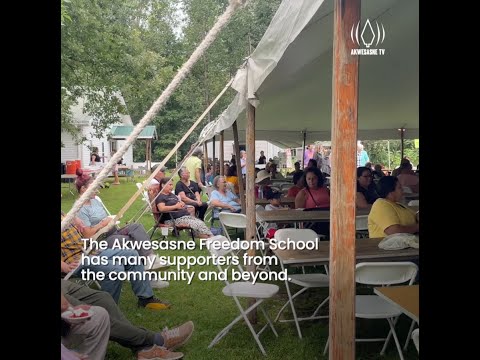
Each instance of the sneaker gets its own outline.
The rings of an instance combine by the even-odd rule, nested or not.
[[[172,329],[165,328],[161,333],[164,340],[163,346],[172,351],[186,343],[189,340],[193,333],[194,328],[194,324],[191,320],[181,325]]]
[[[142,350],[137,353],[137,360],[174,360],[183,358],[183,353],[179,352],[173,352],[168,350],[164,347],[153,345],[151,348]]]
[[[167,309],[170,307],[170,303],[161,300],[153,296],[149,298],[139,298],[138,301],[138,306],[141,307],[154,310],[162,310]]]
[[[145,266],[145,271],[153,271],[158,270],[164,268],[168,268],[170,265],[166,262],[161,260],[157,257],[158,256],[153,254],[148,256],[150,260],[151,259],[154,258],[154,261],[152,266],[150,268],[150,263],[146,263],[148,264]]]
[[[160,289],[165,288],[169,286],[169,282],[168,281],[156,280],[150,280],[150,284],[152,288],[156,289]]]

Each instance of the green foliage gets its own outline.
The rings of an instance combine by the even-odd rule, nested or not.
[[[374,165],[379,163],[384,165],[387,168],[389,168],[389,153],[390,155],[390,168],[395,168],[400,165],[401,155],[401,140],[366,140],[362,141],[371,161]],[[408,157],[415,167],[419,162],[419,149],[414,147],[414,140],[404,140],[404,156]]]
[[[72,21],[62,21],[61,85],[62,89],[62,129],[78,136],[77,130],[69,111],[71,104],[75,104],[81,97],[86,99],[84,110],[94,117],[94,136],[100,137],[108,127],[119,119],[119,115],[129,113],[134,124],[141,119],[201,41],[227,6],[229,0],[172,0],[158,1],[132,0],[68,0],[62,3],[62,14],[66,14]],[[152,143],[152,161],[159,161],[163,158],[224,87],[259,41],[277,8],[281,0],[267,1],[254,0],[246,7],[238,12],[170,99],[164,108],[151,122],[157,129],[160,138]],[[204,125],[218,116],[233,99],[234,91],[228,90],[179,150],[179,157],[183,156],[197,139]],[[145,144],[139,140],[134,147],[134,160],[144,161]],[[116,96],[119,92],[124,97],[127,107],[122,106]]]

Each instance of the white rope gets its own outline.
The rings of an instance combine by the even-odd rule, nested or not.
[[[230,0],[229,5],[225,11],[220,17],[201,43],[179,70],[171,82],[141,120],[135,127],[130,135],[125,142],[110,159],[107,164],[98,175],[93,182],[74,204],[61,223],[61,231],[63,231],[70,223],[86,201],[88,201],[100,185],[101,181],[106,178],[109,172],[122,157],[141,132],[162,108],[175,90],[189,73],[194,65],[213,42],[223,28],[224,28],[235,12],[241,5],[245,4],[249,0]],[[106,226],[113,227],[114,221]]]

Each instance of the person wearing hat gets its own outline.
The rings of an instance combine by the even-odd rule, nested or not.
[[[269,190],[270,190],[271,176],[269,172],[265,170],[260,170],[257,174],[255,181],[256,185],[255,186],[255,197],[258,198],[264,198],[264,193]]]

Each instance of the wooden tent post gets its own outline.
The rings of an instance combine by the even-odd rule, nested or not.
[[[224,173],[224,131],[222,130],[220,134],[220,146],[219,144],[220,152],[220,161],[219,159],[220,165],[220,175],[224,176],[228,175]]]
[[[238,132],[237,121],[235,121],[232,126],[233,127],[234,145],[235,155],[236,161],[237,175],[239,186],[239,196],[241,201],[242,213],[245,215],[246,211],[245,192],[244,183],[241,171],[240,153],[239,146],[239,141]]]
[[[330,257],[330,290],[329,311],[330,315],[329,328],[329,360],[355,360],[355,244],[356,144],[358,125],[358,56],[351,55],[351,49],[354,45],[350,39],[350,30],[360,19],[360,0],[335,0],[334,23],[332,109],[332,146],[335,150],[332,157],[331,194]]]

